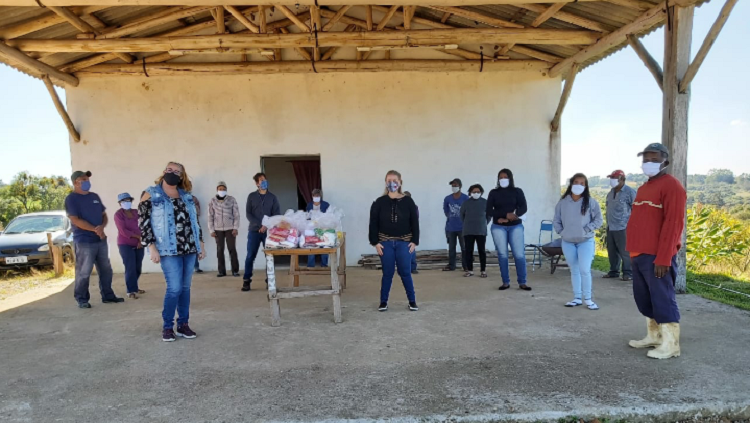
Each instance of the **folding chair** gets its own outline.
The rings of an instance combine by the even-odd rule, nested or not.
[[[532,272],[534,272],[536,265],[542,266],[542,262],[543,254],[541,253],[541,249],[542,245],[548,242],[552,242],[554,234],[553,221],[551,220],[542,220],[541,222],[539,236],[537,244],[526,244],[526,251],[533,250],[532,261]],[[545,231],[549,233],[549,240],[543,242],[543,237],[546,237]]]

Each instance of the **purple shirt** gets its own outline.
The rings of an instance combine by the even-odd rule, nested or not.
[[[137,248],[139,240],[131,236],[141,236],[141,232],[139,226],[139,215],[137,209],[131,209],[130,212],[133,218],[128,218],[125,213],[125,210],[121,209],[115,213],[114,218],[118,231],[117,245],[125,245]]]

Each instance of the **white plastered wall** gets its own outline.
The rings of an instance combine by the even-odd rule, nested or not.
[[[391,168],[403,173],[405,190],[410,190],[421,211],[421,249],[445,248],[443,198],[449,193],[448,180],[461,177],[465,188],[478,181],[488,190],[494,187],[498,170],[506,166],[515,172],[516,185],[524,189],[530,207],[526,226],[526,242],[537,240],[540,220],[551,218],[559,193],[559,148],[550,147],[549,125],[559,99],[560,80],[530,73],[380,73],[297,75],[198,76],[151,78],[139,77],[83,78],[79,87],[67,91],[68,110],[84,141],[71,144],[73,168],[93,171],[92,190],[100,194],[111,216],[117,208],[116,195],[125,190],[136,196],[158,176],[169,159],[183,163],[194,182],[194,193],[206,204],[215,191],[216,180],[227,181],[229,193],[238,199],[243,216],[247,194],[256,187],[251,176],[260,170],[260,156],[319,154],[326,201],[345,210],[349,262],[354,265],[362,253],[373,252],[367,240],[369,209],[373,199],[382,194],[384,174]],[[107,228],[114,271],[124,270],[116,248],[116,229],[113,223]],[[206,234],[207,258],[202,267],[207,270],[216,269],[215,242]],[[247,221],[243,219],[238,247],[242,263],[245,253]],[[144,271],[159,271],[158,267],[145,258]],[[207,228],[205,212],[201,218],[203,230]]]

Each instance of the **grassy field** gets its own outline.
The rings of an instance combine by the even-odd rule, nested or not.
[[[687,289],[689,293],[695,294],[705,298],[734,306],[738,308],[750,311],[750,297],[740,294],[730,292],[719,288],[724,288],[750,295],[750,280],[743,278],[738,278],[722,274],[712,273],[700,273],[688,271],[687,276]],[[594,269],[605,272],[609,271],[609,263],[606,251],[598,251],[592,266]]]
[[[47,286],[68,280],[74,279],[74,269],[68,265],[64,274],[60,277],[55,277],[54,271],[50,268],[36,269],[32,269],[20,271],[0,271],[0,301],[17,294],[34,289]]]

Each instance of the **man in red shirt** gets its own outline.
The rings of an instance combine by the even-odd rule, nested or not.
[[[674,284],[676,277],[676,255],[679,250],[684,226],[686,203],[686,190],[676,178],[666,173],[666,169],[670,163],[668,150],[664,145],[657,143],[649,144],[638,156],[643,157],[642,170],[650,178],[637,192],[627,230],[627,239],[626,250],[630,252],[632,262],[634,299],[639,310],[647,319],[648,334],[644,339],[630,341],[629,346],[636,348],[657,347],[646,354],[652,358],[663,359],[680,356],[679,338],[680,330],[679,324],[680,316],[675,294]]]

